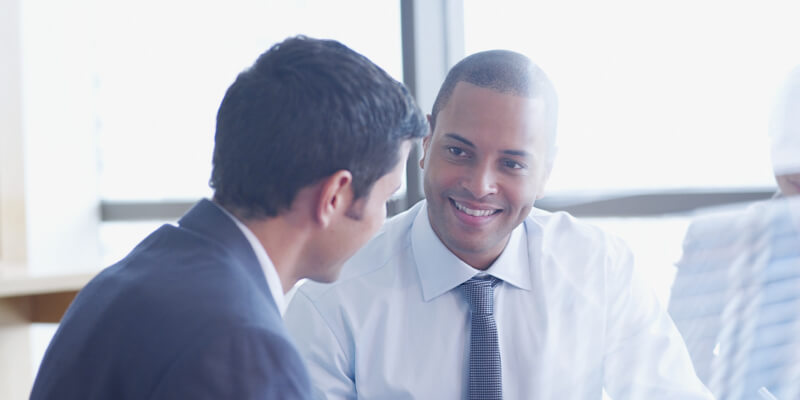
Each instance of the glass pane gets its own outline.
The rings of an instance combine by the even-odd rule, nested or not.
[[[623,239],[629,246],[634,256],[635,266],[653,289],[664,307],[668,304],[671,289],[677,270],[675,264],[681,257],[683,240],[691,219],[687,216],[674,216],[672,217],[637,218],[584,218],[585,221],[597,226]]]
[[[717,0],[683,0],[664,2],[561,0],[520,2],[511,0],[492,1],[464,0],[466,53],[493,48],[507,48],[525,53],[544,68],[554,82],[560,95],[559,152],[549,187],[550,191],[561,190],[774,186],[768,152],[767,130],[769,113],[777,86],[791,67],[800,63],[800,52],[795,51],[800,25],[796,21],[796,2],[783,0],[748,2]]]
[[[333,2],[321,0],[236,0],[221,2],[172,1],[105,2],[94,0],[81,0],[68,6],[49,0],[26,0],[22,20],[27,36],[23,47],[31,54],[64,53],[67,40],[69,51],[81,59],[81,67],[90,70],[88,94],[95,112],[86,125],[95,130],[99,146],[100,196],[107,200],[192,199],[212,194],[208,187],[216,112],[226,89],[240,71],[253,63],[257,56],[273,44],[295,34],[337,39],[370,58],[398,80],[402,79],[402,61],[399,1],[348,0]],[[60,67],[43,56],[39,58],[26,57],[27,66],[42,74]],[[64,88],[50,87],[53,93],[75,92]],[[37,107],[37,114],[50,115],[47,109]],[[69,102],[61,102],[59,106],[69,110]]]

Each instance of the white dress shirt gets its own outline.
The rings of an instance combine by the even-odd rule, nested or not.
[[[495,289],[494,307],[499,337],[504,399],[601,399],[603,387],[615,399],[712,399],[711,395],[694,374],[689,356],[675,327],[651,290],[635,275],[630,251],[618,240],[563,213],[547,214],[537,210],[515,229],[503,253],[486,272],[503,280]],[[440,241],[431,228],[424,201],[386,223],[377,236],[346,264],[340,280],[332,284],[307,283],[298,289],[284,318],[308,367],[319,397],[333,399],[464,399],[467,393],[470,329],[469,308],[458,285],[479,273],[454,256]]]
[[[266,278],[266,280],[272,296],[281,315],[285,314],[286,306],[286,302],[280,278],[275,267],[261,243],[252,231],[232,214],[219,205],[215,203],[213,203],[235,222],[236,226],[241,230],[253,249]]]
[[[730,400],[760,399],[759,390],[767,390],[779,399],[800,399],[800,275],[800,195],[750,204],[746,209],[704,215],[694,220],[688,230],[683,245],[683,254],[672,290],[669,311],[685,340],[699,377],[706,382],[712,393]]]

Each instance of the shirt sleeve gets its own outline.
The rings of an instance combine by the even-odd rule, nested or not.
[[[315,305],[302,290],[298,290],[289,305],[284,317],[286,325],[308,367],[314,389],[315,398],[332,400],[357,399],[357,395],[353,369],[352,354],[346,352],[340,338],[335,335],[333,330]]]
[[[635,268],[630,250],[620,240],[612,239],[608,255],[606,276],[607,316],[606,339],[604,362],[604,387],[613,399],[646,399],[651,400],[666,399],[701,400],[713,399],[712,395],[696,376],[690,359],[682,339],[670,318],[652,290]]]
[[[717,222],[707,217],[694,221],[690,226],[684,239],[682,259],[677,263],[678,269],[672,288],[668,310],[685,342],[697,373],[704,382],[709,382],[712,364],[715,357],[714,352],[721,326],[721,319],[729,289],[729,279],[728,268],[735,257],[743,249],[733,240],[728,240],[727,236],[739,232],[731,227],[726,227],[716,231],[707,229],[707,225],[718,226]]]
[[[309,379],[301,359],[288,338],[260,327],[245,326],[226,328],[226,332],[210,337],[206,340],[198,340],[196,344],[188,348],[184,353],[168,370],[150,398],[159,399],[311,399],[311,389]]]

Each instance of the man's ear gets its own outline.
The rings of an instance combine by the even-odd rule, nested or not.
[[[340,170],[324,179],[319,183],[320,187],[315,209],[314,221],[324,228],[330,225],[338,213],[344,215],[349,208],[353,200],[354,196],[352,188],[352,174],[347,170]]]

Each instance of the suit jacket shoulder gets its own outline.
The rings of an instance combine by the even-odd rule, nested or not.
[[[64,317],[46,353],[35,383],[31,398],[87,399],[98,398],[130,399],[149,398],[155,393],[174,393],[173,383],[191,377],[204,387],[214,386],[220,391],[231,391],[244,380],[262,382],[241,386],[239,393],[247,388],[265,390],[263,371],[270,370],[271,376],[296,385],[299,392],[307,391],[307,374],[290,342],[260,266],[250,244],[232,220],[209,201],[200,201],[180,222],[180,226],[164,225],[146,238],[123,260],[101,272],[80,292]],[[241,380],[228,381],[219,379],[220,369],[238,371]]]

